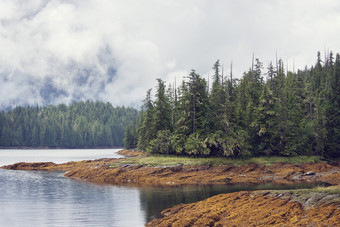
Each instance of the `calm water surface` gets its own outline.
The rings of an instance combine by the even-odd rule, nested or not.
[[[171,207],[181,203],[189,203],[201,200],[217,194],[245,190],[268,189],[291,188],[292,186],[280,186],[268,184],[257,186],[216,186],[182,187],[169,188],[165,187],[145,187],[141,188],[100,185],[65,178],[61,172],[23,171],[6,170],[0,169],[0,226],[143,226],[146,222],[158,217],[163,209]],[[101,150],[0,150],[0,166],[22,161],[52,161],[58,163],[88,159],[105,158],[118,158],[117,149],[105,149]],[[302,188],[312,186],[300,184],[293,187]]]

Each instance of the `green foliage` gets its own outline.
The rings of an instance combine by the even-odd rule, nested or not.
[[[129,149],[136,148],[137,146],[137,137],[136,128],[136,124],[132,123],[126,127],[124,139],[124,147],[125,149]]]
[[[185,150],[186,154],[191,155],[201,155],[205,156],[210,154],[210,149],[208,149],[202,138],[200,138],[198,133],[194,133],[189,136],[185,144]]]
[[[275,143],[277,135],[276,128],[277,130],[277,118],[278,114],[275,108],[277,99],[273,96],[272,92],[266,85],[263,90],[262,94],[260,98],[260,103],[257,109],[257,114],[256,112],[257,117],[254,124],[256,128],[258,139],[257,147],[260,154],[272,155],[275,154]]]
[[[210,133],[208,137],[206,138],[205,142],[211,153],[212,154],[216,156],[221,156],[230,157],[243,155],[247,154],[245,146],[244,148],[245,141],[242,140],[243,137],[238,136],[234,133],[228,133],[230,134],[224,133],[220,130],[213,133]]]
[[[151,89],[147,91],[147,95],[144,101],[142,116],[143,120],[140,127],[138,129],[139,136],[138,139],[138,148],[142,150],[146,150],[146,148],[152,139],[154,139],[156,135],[154,128],[154,108],[153,103],[151,99]]]
[[[175,153],[179,155],[185,154],[184,153],[184,147],[186,139],[185,137],[179,134],[173,134],[170,139],[170,142]]]
[[[332,58],[330,58],[330,62],[329,79],[329,89],[327,92],[327,101],[325,105],[325,115],[326,121],[325,126],[326,132],[326,138],[325,151],[326,155],[333,157],[340,157],[340,55],[337,53],[335,63],[333,67],[331,67]]]
[[[276,59],[276,64],[269,63],[267,74],[267,80],[263,80],[263,63],[258,59],[253,60],[251,68],[239,79],[233,79],[230,72],[230,78],[225,78],[218,59],[213,66],[214,73],[211,90],[205,79],[192,70],[186,79],[178,88],[169,86],[167,93],[164,81],[158,79],[156,97],[153,103],[149,92],[145,101],[146,111],[139,130],[139,148],[154,153],[174,153],[178,155],[205,156],[222,156],[226,157],[267,155],[274,156],[319,155],[333,157],[340,157],[340,57],[338,53],[334,62],[333,54],[329,53],[322,62],[319,52],[315,66],[294,72],[285,71],[282,59]],[[167,134],[157,133],[167,131]],[[168,152],[164,147],[170,147]],[[166,144],[162,148],[161,144]]]
[[[136,119],[137,112],[134,108],[114,107],[109,103],[85,101],[87,102],[76,102],[67,106],[63,104],[57,106],[37,107],[17,107],[10,111],[1,113],[0,121],[1,123],[0,146],[20,146],[37,147],[41,146],[60,147],[75,147],[108,146],[123,146],[123,140],[126,126]]]
[[[146,150],[149,153],[157,154],[155,153],[164,154],[168,154],[172,153],[172,150],[170,138],[171,137],[170,132],[169,130],[161,130],[160,132],[159,130],[155,139],[151,140]]]
[[[162,130],[170,129],[171,127],[171,115],[170,102],[169,97],[166,96],[165,89],[165,83],[161,79],[157,79],[158,83],[156,95],[154,115],[154,129],[156,132]]]

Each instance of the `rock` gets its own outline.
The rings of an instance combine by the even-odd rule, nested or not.
[[[277,197],[263,195],[246,192],[236,192],[234,193],[222,194],[211,197],[205,200],[190,204],[181,204],[171,208],[167,209],[162,212],[163,217],[151,221],[145,226],[274,226],[340,226],[340,209],[334,204],[317,205],[305,210],[301,203],[290,201],[289,198],[283,200],[283,194],[277,192]],[[308,203],[312,202],[311,199]]]
[[[315,175],[315,172],[311,171],[309,171],[303,175],[308,176]]]
[[[133,165],[127,164],[121,166],[122,168],[131,167]]]

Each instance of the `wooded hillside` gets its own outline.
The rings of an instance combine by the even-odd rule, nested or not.
[[[61,104],[57,106],[37,107],[17,107],[12,110],[5,113],[4,111],[0,112],[0,146],[8,147],[13,146],[19,146],[38,147],[42,146],[57,147],[78,147],[117,146],[122,146],[125,130],[128,124],[136,120],[137,110],[132,108],[118,107],[114,107],[109,103],[85,101],[87,102],[76,102],[69,105]]]
[[[253,59],[253,63],[249,70],[239,79],[233,78],[232,72],[228,75],[224,75],[220,62],[216,61],[213,66],[214,74],[210,83],[194,70],[183,80],[181,86],[167,85],[159,78],[154,100],[149,89],[145,98],[141,116],[137,125],[129,126],[126,136],[126,147],[135,147],[137,139],[139,149],[152,153],[196,155],[210,156],[279,155],[285,156],[298,155],[319,155],[337,157],[340,153],[340,57],[338,53],[334,59],[333,53],[329,52],[323,61],[319,52],[315,65],[296,72],[286,71],[282,60],[276,60],[265,69],[262,62],[258,59]]]

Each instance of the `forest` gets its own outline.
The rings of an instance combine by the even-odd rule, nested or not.
[[[5,147],[66,147],[70,148],[81,147],[123,146],[123,142],[125,130],[128,124],[135,121],[138,111],[132,108],[118,107],[114,107],[109,103],[87,101],[85,102],[75,102],[69,105],[61,104],[57,106],[35,107],[17,107],[12,110],[5,112],[0,112],[0,146]]]
[[[223,68],[218,59],[213,65],[214,74],[211,79],[206,80],[193,69],[178,87],[175,83],[167,85],[165,81],[158,79],[153,99],[151,89],[147,91],[140,115],[135,124],[130,124],[125,133],[125,148],[137,147],[149,153],[185,155],[196,156],[223,156],[228,157],[251,156],[267,156],[320,155],[326,157],[340,157],[340,55],[336,54],[335,59],[332,52],[327,53],[323,59],[318,51],[315,65],[296,72],[285,70],[283,61],[279,58],[272,61],[265,69],[262,62],[258,59],[253,59],[251,67],[238,79],[233,77],[231,64],[230,75],[224,75]]]

